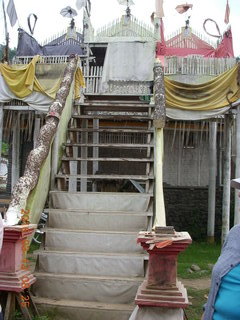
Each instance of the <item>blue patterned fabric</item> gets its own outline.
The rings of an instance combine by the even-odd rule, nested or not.
[[[213,320],[240,320],[240,264],[239,264],[227,273],[223,278],[218,292],[217,297],[215,302]]]
[[[204,316],[203,320],[212,320],[215,309],[215,305],[216,299],[224,277],[226,275],[234,268],[240,264],[240,223],[232,228],[229,232],[225,242],[223,246],[221,254],[218,260],[213,269],[211,286],[207,302],[205,307]],[[227,318],[223,320],[232,320],[231,318]],[[237,318],[240,319],[240,316]],[[239,312],[240,315],[240,309]]]

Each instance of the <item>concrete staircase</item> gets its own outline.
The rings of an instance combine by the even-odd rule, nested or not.
[[[145,275],[146,255],[136,242],[138,231],[151,228],[152,219],[153,183],[153,135],[151,115],[152,106],[136,97],[114,99],[110,97],[89,97],[88,101],[77,107],[69,125],[69,132],[61,169],[56,177],[57,189],[50,192],[51,207],[49,211],[49,219],[43,248],[37,252],[38,256],[36,271],[37,281],[32,290],[35,297],[35,302],[42,312],[52,310],[56,315],[56,320],[128,320],[134,307],[134,300],[137,290]]]

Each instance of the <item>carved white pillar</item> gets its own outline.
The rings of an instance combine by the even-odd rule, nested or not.
[[[153,117],[153,122],[155,129],[155,219],[154,226],[166,226],[166,221],[164,201],[163,194],[162,167],[163,153],[163,129],[165,125],[166,114],[165,103],[164,73],[163,68],[159,60],[156,60],[154,67],[154,93],[155,107]]]
[[[240,178],[240,107],[239,105],[237,109],[236,124],[236,155],[235,174],[235,178]],[[239,224],[240,222],[240,203],[239,190],[235,190],[235,202],[234,221],[234,225]]]

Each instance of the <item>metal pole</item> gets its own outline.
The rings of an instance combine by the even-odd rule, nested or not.
[[[4,0],[2,0],[2,4],[4,20],[5,34],[6,43],[5,45],[5,49],[4,53],[3,58],[2,60],[7,62],[9,61],[9,35],[7,27],[7,22],[5,9]]]
[[[0,104],[0,164],[1,166],[2,152],[2,144],[3,128],[3,104]]]
[[[240,107],[239,105],[237,109],[236,124],[236,154],[235,173],[235,177],[238,178],[240,177]],[[234,225],[239,224],[240,222],[240,205],[239,190],[236,190],[235,193],[235,202],[234,221]]]
[[[224,132],[224,151],[223,162],[224,160],[223,167],[223,192],[222,213],[222,243],[224,242],[229,231],[230,219],[230,190],[231,168],[231,132],[232,120],[232,116],[228,114],[229,115],[225,115]]]
[[[214,241],[215,219],[215,213],[216,191],[216,180],[217,164],[216,147],[217,129],[217,125],[216,121],[210,123],[209,130],[209,178],[208,199],[208,221],[207,234],[208,242],[213,243]]]

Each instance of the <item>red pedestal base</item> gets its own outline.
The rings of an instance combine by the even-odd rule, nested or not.
[[[182,308],[187,307],[189,303],[186,290],[180,281],[177,281],[176,286],[162,289],[149,289],[147,285],[146,279],[139,288],[135,299],[135,303],[140,306],[166,307],[173,308]]]
[[[185,250],[188,245],[192,242],[191,238],[187,232],[180,232],[182,233],[175,232],[172,234],[155,234],[155,232],[140,232],[139,234],[138,241],[149,254],[149,259],[147,275],[146,279],[139,288],[135,300],[136,304],[140,306],[164,307],[173,308],[182,308],[187,307],[189,303],[186,290],[182,284],[177,279],[177,257],[180,252]]]
[[[27,243],[27,237],[31,235],[34,231],[37,225],[22,225],[20,226],[4,227],[4,233],[3,244],[1,253],[0,258],[0,290],[5,291],[21,292],[26,288],[31,286],[37,279],[31,274],[25,259],[26,255]]]

